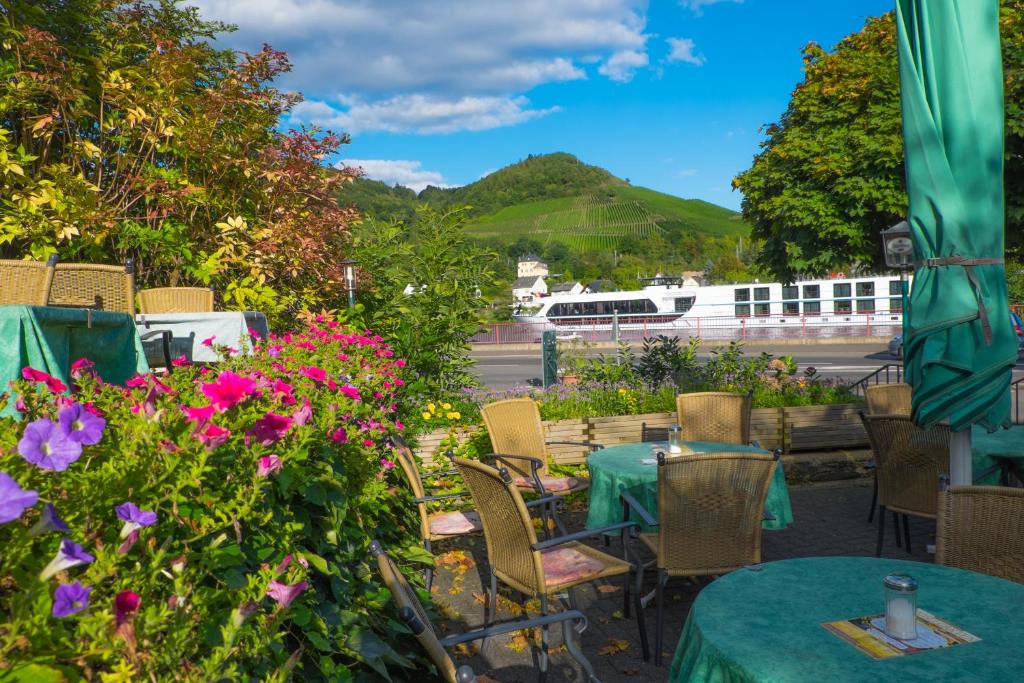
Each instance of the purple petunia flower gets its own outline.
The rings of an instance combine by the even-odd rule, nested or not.
[[[25,460],[43,469],[55,471],[63,471],[80,457],[82,452],[82,444],[68,438],[58,424],[43,417],[28,424],[18,444],[18,451]]]
[[[275,581],[270,581],[267,589],[266,594],[277,602],[282,608],[287,609],[290,605],[302,592],[308,588],[308,584],[305,580],[293,585],[290,585]]]
[[[56,588],[53,600],[52,615],[58,618],[66,617],[85,610],[88,606],[91,587],[83,586],[79,581],[68,584],[62,584]]]
[[[58,418],[61,429],[67,438],[83,445],[94,445],[101,440],[106,424],[105,419],[91,413],[80,403],[75,403],[70,406],[59,411]]]
[[[34,490],[23,490],[16,481],[5,472],[0,472],[0,525],[17,519],[21,516],[26,508],[34,506],[38,499],[38,492]]]
[[[154,525],[157,520],[157,514],[152,511],[142,510],[134,504],[130,502],[126,502],[115,508],[118,517],[126,522],[121,531],[121,538],[126,538],[135,530]]]
[[[35,536],[53,531],[66,532],[70,529],[65,522],[60,518],[55,508],[51,503],[47,503],[44,507],[41,517],[29,531],[29,536]]]
[[[40,573],[40,580],[44,581],[58,572],[77,566],[90,563],[95,559],[94,556],[87,552],[79,545],[69,539],[63,539],[56,555]]]

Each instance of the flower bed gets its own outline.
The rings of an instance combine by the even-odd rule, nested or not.
[[[403,428],[397,412],[403,384],[401,365],[382,340],[326,322],[303,333],[269,340],[251,356],[230,359],[213,370],[180,364],[171,376],[136,376],[123,388],[102,383],[82,360],[74,365],[75,391],[66,395],[44,375],[30,372],[12,388],[21,420],[0,417],[0,668],[15,672],[15,679],[192,680],[346,680],[362,672],[381,677],[389,665],[416,666],[388,637],[402,631],[385,606],[388,598],[367,561],[371,535],[403,559],[426,559],[409,530],[416,529],[404,494],[390,488],[391,436]],[[379,504],[386,494],[395,504]]]

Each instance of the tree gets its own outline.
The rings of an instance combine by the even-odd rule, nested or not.
[[[882,256],[878,233],[905,217],[906,203],[894,14],[869,19],[862,30],[843,39],[831,53],[813,42],[804,49],[805,77],[792,94],[788,108],[779,121],[765,126],[766,138],[750,169],[736,176],[732,185],[743,192],[743,216],[753,227],[753,237],[764,241],[758,262],[780,279],[790,280],[800,273],[819,275],[858,263],[881,266]],[[1024,221],[1024,112],[1020,106],[1024,95],[1024,0],[1003,0],[1001,13],[1007,109],[1006,146],[1007,234],[1011,246],[1019,245]]]

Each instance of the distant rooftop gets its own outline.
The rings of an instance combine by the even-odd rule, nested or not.
[[[529,276],[517,278],[512,284],[512,288],[516,289],[528,287],[532,286],[539,278],[541,276]]]
[[[570,283],[564,283],[558,284],[551,288],[551,293],[570,292],[579,282],[572,282]]]
[[[522,256],[519,259],[520,262],[533,261],[546,264],[546,262],[540,257],[536,255],[530,254]]]

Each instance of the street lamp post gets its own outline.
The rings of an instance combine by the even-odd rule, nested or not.
[[[346,286],[348,297],[348,307],[350,310],[354,309],[355,303],[356,278],[355,269],[355,260],[345,260],[341,262],[344,267]]]
[[[906,330],[908,299],[908,286],[906,272],[913,267],[914,248],[908,222],[904,220],[881,232],[883,242],[885,262],[887,267],[898,270],[900,276],[902,342],[904,350],[907,341]]]

